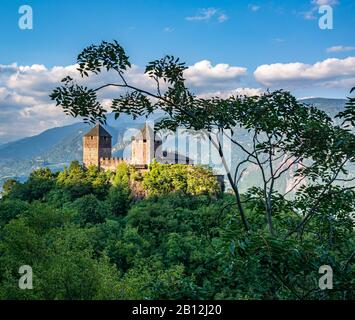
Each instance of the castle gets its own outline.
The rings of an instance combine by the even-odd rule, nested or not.
[[[160,163],[169,164],[174,164],[178,163],[183,164],[193,164],[192,160],[177,153],[171,153],[166,151],[162,151],[162,141],[153,129],[147,124],[136,136],[132,137],[131,144],[131,158],[127,160],[112,157],[112,136],[99,124],[98,124],[83,136],[83,164],[87,167],[91,165],[94,165],[104,170],[116,170],[117,165],[122,162],[127,162],[134,166],[138,169],[143,170],[147,169],[149,164],[155,159]]]
[[[119,163],[125,162],[130,164],[140,171],[144,171],[148,170],[148,165],[155,159],[157,162],[165,164],[181,164],[192,165],[194,164],[191,159],[176,152],[168,152],[162,150],[162,141],[156,133],[148,124],[135,136],[131,137],[131,158],[128,160],[112,157],[112,136],[99,124],[98,124],[83,136],[83,163],[85,167],[92,165],[94,165],[101,169],[115,171]],[[215,176],[222,190],[225,188],[224,175],[217,175]]]

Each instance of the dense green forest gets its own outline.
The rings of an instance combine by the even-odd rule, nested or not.
[[[76,161],[63,172],[53,173],[46,169],[35,170],[25,184],[10,180],[4,185],[5,193],[0,202],[0,299],[351,299],[355,296],[351,289],[354,279],[354,269],[350,261],[354,244],[352,221],[344,213],[333,219],[328,215],[317,215],[300,241],[296,236],[286,239],[270,235],[260,205],[260,199],[245,196],[246,215],[253,227],[253,232],[245,233],[232,194],[222,193],[211,171],[205,168],[153,163],[149,172],[142,175],[126,164],[120,165],[115,173],[99,171],[96,167],[84,168]],[[292,212],[292,204],[279,197],[274,218],[275,229],[283,235],[299,221],[299,217]],[[334,290],[320,290],[318,286],[319,266],[328,264],[332,266],[334,273]],[[18,270],[21,265],[30,265],[33,270],[33,290],[20,290],[18,286],[19,275]],[[346,211],[349,205],[348,198],[342,197],[342,208]]]

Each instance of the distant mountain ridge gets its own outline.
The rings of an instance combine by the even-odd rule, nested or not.
[[[316,107],[325,112],[332,117],[333,117],[343,109],[347,100],[345,99],[341,99],[321,98],[307,98],[303,99],[300,99],[301,102],[307,104],[312,105]]]
[[[80,123],[76,123],[76,124],[53,128],[47,130],[35,136],[21,139],[16,141],[4,144],[0,146],[0,161],[4,161],[13,159],[24,160],[32,158],[37,156],[50,149],[53,145],[57,145],[64,137],[69,136],[80,130],[84,130],[85,124]]]
[[[82,160],[82,135],[90,129],[89,124],[80,123],[49,129],[35,136],[0,145],[0,187],[7,178],[16,178],[23,181],[34,169],[41,167],[48,167],[54,170],[61,170],[73,160]],[[127,129],[137,129],[141,128],[147,119],[142,117],[135,119],[127,115],[122,115],[115,121],[114,114],[109,114],[107,121],[107,126],[104,127],[109,131],[113,138],[113,156],[122,156],[123,142],[123,136]],[[344,108],[346,100],[342,99],[311,98],[307,99],[302,99],[301,102],[315,106],[329,114],[329,116],[333,117]],[[157,114],[148,120],[157,121],[163,114]]]

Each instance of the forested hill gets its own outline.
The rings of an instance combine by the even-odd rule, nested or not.
[[[51,300],[116,299],[242,299],[354,299],[353,281],[354,269],[352,261],[354,244],[352,221],[347,213],[353,199],[352,194],[342,194],[336,199],[328,197],[303,231],[301,239],[286,236],[303,217],[294,213],[301,208],[306,211],[314,196],[302,198],[302,203],[277,198],[273,215],[274,235],[270,234],[265,224],[265,215],[259,193],[243,199],[246,216],[252,228],[248,233],[243,227],[233,195],[219,191],[217,182],[211,171],[195,166],[153,164],[151,170],[143,176],[122,162],[115,173],[99,171],[95,166],[85,170],[78,162],[73,162],[69,168],[58,174],[46,169],[36,170],[25,183],[7,183],[5,194],[0,203],[0,299],[47,299]],[[331,265],[334,273],[334,290],[320,290],[318,286],[319,268],[323,265]],[[33,290],[19,290],[18,285],[19,269],[20,265],[30,265],[34,272]],[[147,197],[137,199],[137,185],[141,186]]]

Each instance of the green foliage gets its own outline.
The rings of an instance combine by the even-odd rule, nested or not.
[[[96,224],[103,223],[109,214],[108,209],[104,202],[97,199],[95,195],[90,194],[82,197],[74,201],[70,207],[70,208],[77,212],[73,220],[81,225],[92,224]]]
[[[29,179],[23,184],[11,182],[11,188],[7,189],[12,192],[6,192],[4,196],[8,195],[8,196],[26,201],[31,202],[35,200],[42,200],[47,192],[48,192],[52,189],[55,182],[56,176],[48,169],[41,168],[41,169],[36,170],[31,173]]]
[[[115,40],[112,44],[104,41],[98,46],[94,45],[90,46],[85,49],[79,54],[77,59],[78,61],[79,67],[78,69],[82,76],[88,76],[88,72],[92,72],[96,74],[100,72],[101,68],[105,68],[107,72],[111,69],[116,71],[121,72],[127,69],[127,67],[132,67],[125,52],[123,48]]]
[[[184,269],[182,265],[172,267],[166,270],[160,262],[152,262],[150,261],[148,265],[141,265],[129,270],[122,279],[119,285],[120,295],[120,299],[128,299],[132,300],[137,299],[176,299],[183,298],[185,291],[189,289],[184,282]],[[174,288],[174,293],[172,294],[171,288]]]
[[[86,169],[76,161],[75,161],[70,164],[69,168],[65,169],[64,171],[59,173],[57,181],[57,185],[62,189],[68,194],[71,200],[76,199],[88,194],[93,193],[100,199],[104,199],[107,194],[107,192],[110,187],[110,182],[111,174],[108,172],[100,171],[96,166],[92,166]]]
[[[188,183],[178,174],[176,186],[184,186],[178,191],[155,195],[134,203],[130,189],[131,181],[138,178],[129,166],[122,165],[115,175],[109,174],[112,184],[105,195],[97,190],[106,190],[106,179],[100,180],[101,175],[94,169],[84,170],[76,163],[56,177],[48,172],[33,173],[32,179],[42,179],[45,175],[53,187],[38,200],[31,199],[27,201],[16,198],[17,192],[14,188],[0,201],[0,299],[349,299],[353,299],[354,259],[353,249],[355,242],[353,231],[353,223],[348,213],[354,209],[354,196],[352,191],[338,193],[337,189],[320,204],[316,215],[304,229],[302,237],[284,237],[270,235],[265,225],[265,217],[263,213],[262,190],[252,190],[242,198],[245,203],[247,217],[254,228],[248,233],[244,232],[241,219],[234,208],[235,200],[233,196],[225,194],[215,198],[204,192],[198,195],[188,192]],[[279,234],[283,234],[295,227],[302,217],[294,212],[295,208],[305,210],[310,206],[311,196],[304,192],[303,199],[286,200],[276,193],[272,199],[275,206],[274,225]],[[186,179],[197,176],[196,184],[199,180],[198,174],[206,176],[206,169],[196,167],[196,174],[190,177],[186,171],[186,166],[167,167],[155,164],[154,177],[160,181],[166,181],[164,176],[170,172],[185,174]],[[334,273],[334,290],[320,290],[318,286],[318,268],[325,264],[332,266]],[[19,275],[18,270],[21,265],[30,265],[33,270],[34,290],[18,290]],[[77,192],[72,199],[75,182],[82,186],[84,181],[90,187],[79,198]]]
[[[69,76],[62,79],[62,84],[63,82],[65,86],[55,89],[51,95],[51,98],[57,101],[57,105],[62,104],[65,114],[75,117],[82,116],[85,122],[92,122],[96,119],[100,119],[100,123],[105,123],[105,114],[106,110],[102,108],[101,104],[97,100],[97,95],[95,90],[89,89],[85,86],[81,86],[73,82],[75,81]],[[83,113],[83,108],[92,114],[89,118],[84,111]]]
[[[13,189],[16,185],[18,183],[17,180],[13,179],[9,179],[5,181],[2,188],[3,188],[3,194],[6,195],[12,192]]]
[[[116,167],[115,174],[113,178],[113,186],[118,187],[120,187],[128,189],[134,181],[140,181],[141,179],[140,173],[135,169],[135,167],[124,162],[122,162]]]
[[[350,127],[350,126],[354,127],[355,125],[355,97],[348,97],[348,100],[345,107],[345,110],[339,113],[336,117],[339,118],[343,119],[343,125],[346,124],[346,127]],[[350,92],[351,94],[354,90],[355,92],[355,87],[353,87]]]
[[[65,299],[69,300],[84,299],[114,299],[118,297],[118,275],[113,266],[103,254],[100,258],[94,259],[89,239],[85,230],[69,224],[63,228],[51,226],[48,230],[42,228],[38,234],[28,223],[27,219],[20,219],[9,224],[4,231],[1,246],[1,274],[6,276],[1,278],[2,282],[0,293],[1,299]],[[18,290],[18,275],[17,271],[18,265],[31,264],[34,274],[34,280],[35,285],[33,290]]]
[[[6,224],[20,214],[23,214],[27,210],[29,206],[27,202],[17,199],[6,199],[0,202],[0,226],[2,226]]]
[[[161,164],[154,161],[149,167],[149,171],[144,175],[143,184],[149,195],[160,195],[175,192],[181,192],[194,195],[205,194],[215,195],[221,192],[218,182],[210,169],[199,166],[173,165],[165,164]]]
[[[112,186],[114,187],[111,187],[108,193],[107,199],[106,201],[109,207],[110,212],[114,215],[117,216],[121,215],[126,214],[133,200],[132,194],[130,189],[129,188],[125,188],[121,186],[116,187]]]

